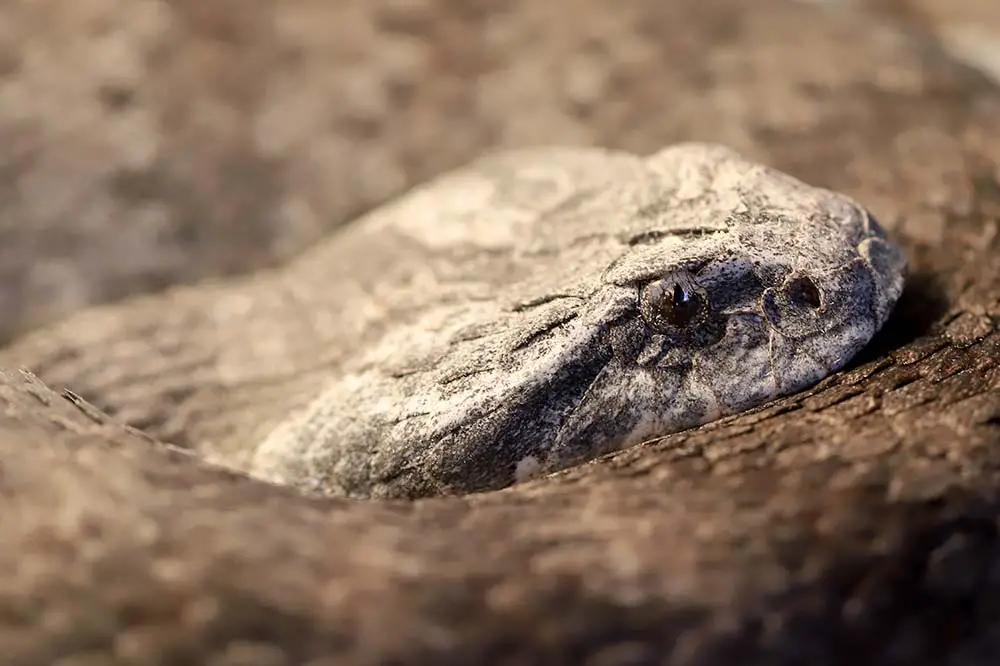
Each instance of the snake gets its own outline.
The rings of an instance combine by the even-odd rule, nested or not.
[[[105,402],[100,406],[169,440],[172,428],[210,460],[307,493],[360,498],[412,498],[500,489],[752,408],[812,385],[848,364],[886,322],[906,282],[906,255],[865,207],[846,195],[809,184],[718,144],[682,142],[647,155],[594,147],[537,146],[494,151],[413,189],[345,226],[292,262],[258,277],[175,291],[128,307],[146,314],[126,317],[120,305],[95,309],[5,352],[52,384],[63,371]],[[159,359],[156,377],[106,377],[107,361],[131,355]],[[114,385],[121,395],[101,394],[101,387]],[[68,362],[66,347],[82,350]]]

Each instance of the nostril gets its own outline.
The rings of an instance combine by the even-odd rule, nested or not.
[[[811,278],[804,276],[800,276],[791,279],[786,285],[785,289],[786,295],[790,303],[797,307],[807,307],[811,309],[819,309],[822,303],[822,297],[819,289]]]

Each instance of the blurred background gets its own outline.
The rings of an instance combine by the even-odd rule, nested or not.
[[[995,87],[1000,80],[1000,4],[994,0],[795,1],[791,0],[289,0],[5,0],[0,6],[0,342],[83,306],[214,276],[238,274],[285,260],[337,226],[405,189],[493,147],[545,143],[596,144],[645,152],[681,139],[722,141],[817,184],[843,189],[865,201],[883,221],[917,244],[936,242],[954,217],[1000,205],[995,164],[1000,153],[1000,114]]]

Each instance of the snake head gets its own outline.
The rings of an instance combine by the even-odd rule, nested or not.
[[[319,398],[273,432],[256,451],[253,472],[268,479],[331,494],[404,497],[490,489],[755,406],[811,384],[844,365],[884,323],[902,288],[905,257],[863,207],[844,195],[809,185],[720,146],[681,143],[646,158],[592,149],[517,152],[491,157],[425,188],[357,228],[365,244],[382,243],[397,256],[414,257],[414,275],[404,284],[372,284],[356,310],[389,314],[373,332],[369,351],[347,361]]]

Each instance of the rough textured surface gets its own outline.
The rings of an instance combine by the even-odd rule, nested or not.
[[[391,663],[702,664],[995,664],[1000,650],[997,567],[1000,449],[1000,252],[996,221],[1000,210],[1000,97],[990,79],[952,61],[927,35],[854,8],[823,11],[817,5],[705,1],[661,3],[439,3],[423,21],[421,3],[392,3],[413,40],[441,56],[418,90],[432,99],[381,138],[392,151],[425,130],[440,139],[440,150],[407,153],[432,173],[470,158],[459,148],[530,139],[615,145],[644,153],[683,138],[726,142],[803,180],[850,193],[907,242],[914,274],[883,334],[848,370],[763,410],[634,449],[508,491],[408,503],[311,500],[218,470],[106,423],[103,416],[13,376],[4,377],[0,426],[4,520],[0,522],[0,638],[8,664],[164,663],[255,664]],[[150,432],[183,434],[200,413],[174,406],[197,381],[197,361],[186,384],[140,396],[165,369],[123,345],[88,396],[112,411],[125,400]],[[132,304],[130,337],[140,345],[157,331],[143,328],[144,308],[169,308],[169,297]],[[22,227],[35,245],[0,244],[16,260],[65,252]],[[267,41],[241,41],[221,30],[233,63],[250,63]],[[207,174],[216,168],[208,132],[184,154]],[[482,94],[491,93],[481,116],[456,114],[452,102]],[[597,52],[582,71],[608,76],[571,78],[565,65],[590,48]],[[503,15],[490,42],[477,23],[486,4]],[[54,154],[79,155],[79,136],[38,144]],[[221,26],[252,15],[214,3]],[[327,76],[340,62],[316,56],[309,70]],[[174,81],[179,104],[197,104],[198,94]],[[225,207],[240,189],[234,185],[210,198]],[[381,9],[354,5],[361,26]],[[302,20],[309,29],[335,31],[333,21]],[[218,70],[193,67],[193,81]],[[78,289],[98,294],[98,279]],[[109,136],[93,126],[91,141]],[[70,348],[65,368],[78,361]]]
[[[149,301],[140,325],[153,334],[138,336],[131,304],[83,314],[16,344],[0,356],[0,367],[22,365],[92,394],[102,376],[123,357],[157,359],[157,376],[118,377],[119,410],[134,402],[159,405],[172,386],[189,385],[173,408],[201,410],[183,434],[200,455],[267,480],[325,494],[408,498],[491,489],[749,408],[815,383],[853,358],[882,325],[902,291],[906,258],[864,209],[846,197],[802,183],[717,145],[690,143],[667,147],[647,157],[593,148],[537,148],[497,153],[443,176],[335,234],[294,263],[254,282],[174,291],[167,306]],[[251,406],[264,384],[269,389],[266,411]]]

